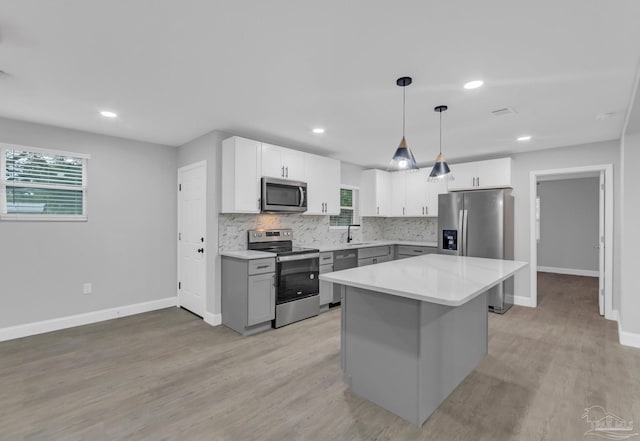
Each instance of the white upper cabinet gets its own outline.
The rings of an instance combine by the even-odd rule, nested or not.
[[[438,213],[438,194],[447,193],[447,184],[446,180],[431,182],[427,181],[431,169],[421,169],[417,171],[410,171],[388,172],[380,170],[364,170],[360,191],[361,197],[361,216],[406,217],[436,217]]]
[[[426,169],[421,169],[419,170],[406,172],[406,207],[403,215],[413,217],[426,216],[428,200],[428,185],[427,180],[430,170]]]
[[[386,217],[390,215],[391,209],[390,174],[386,171],[375,169],[362,171],[360,190],[360,215],[367,217]]]
[[[475,181],[477,173],[477,167],[475,162],[469,162],[471,163],[451,164],[450,166],[454,179],[454,180],[448,182],[448,190],[454,190],[471,189],[475,188]]]
[[[391,210],[388,216],[397,217],[404,216],[406,211],[406,172],[402,171],[394,172],[389,173],[390,177],[390,188]]]
[[[431,181],[427,181],[427,203],[425,207],[425,215],[429,217],[438,217],[438,196],[441,194],[446,194],[448,191],[448,181],[444,179],[439,180]],[[428,175],[430,173],[430,169]]]
[[[454,177],[454,181],[449,181],[448,186],[448,191],[512,187],[512,183],[511,179],[512,163],[511,158],[499,158],[501,159],[488,160],[457,164],[451,164],[451,170]]]
[[[238,137],[231,137],[222,142],[222,165],[221,170],[222,190],[221,213],[260,213],[260,170],[261,142]]]
[[[303,181],[305,180],[305,153],[298,151],[268,144],[262,143],[262,176]]]
[[[438,181],[432,182],[428,181],[430,169],[424,168],[414,171],[393,172],[391,189],[392,199],[392,209],[391,216],[396,217],[402,216],[407,217],[433,217],[437,216],[438,195],[447,192],[447,185],[446,181]]]
[[[340,215],[340,161],[333,159],[310,154],[305,154],[304,159],[305,171],[307,186],[307,199],[308,210],[303,214],[312,215]]]

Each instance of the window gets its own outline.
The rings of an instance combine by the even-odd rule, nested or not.
[[[340,214],[335,216],[330,216],[330,227],[346,227],[351,224],[358,223],[358,212],[357,208],[358,190],[354,188],[348,188],[344,187],[340,189]]]
[[[86,202],[87,180],[87,165],[88,155],[75,153],[52,151],[14,145],[0,144],[0,218],[6,220],[87,220]]]

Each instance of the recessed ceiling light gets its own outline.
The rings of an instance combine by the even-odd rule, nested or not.
[[[517,138],[517,141],[528,141],[532,139],[533,138],[529,135],[525,135],[527,136],[522,136]]]
[[[485,83],[481,80],[472,80],[474,81],[467,82],[464,86],[465,89],[475,89],[480,87]]]
[[[325,131],[325,129],[321,128],[315,128],[311,131],[316,134],[323,134]]]
[[[105,117],[110,118],[116,118],[117,116],[118,115],[114,112],[110,111],[100,111],[100,114]]]

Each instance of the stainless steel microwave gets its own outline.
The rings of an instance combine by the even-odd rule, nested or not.
[[[296,213],[301,213],[307,211],[307,183],[303,182],[266,177],[262,177],[261,182],[261,211],[269,213],[277,212]]]

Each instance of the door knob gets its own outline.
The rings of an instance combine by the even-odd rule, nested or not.
[[[200,248],[196,251],[199,253],[204,253],[204,248]]]

